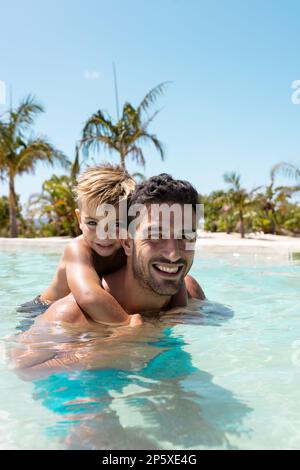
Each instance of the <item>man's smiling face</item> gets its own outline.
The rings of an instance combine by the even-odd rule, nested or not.
[[[131,252],[129,256],[132,270],[135,278],[138,280],[139,284],[151,291],[164,296],[172,296],[178,292],[185,277],[191,267],[194,257],[194,249],[191,249],[191,242],[195,241],[196,223],[196,217],[194,211],[189,214],[184,213],[183,205],[179,205],[182,214],[182,218],[179,223],[178,219],[171,212],[168,226],[163,222],[161,215],[155,217],[151,212],[150,205],[144,215],[141,219],[136,231],[136,237],[130,241],[131,247]],[[193,233],[188,233],[183,228],[188,226],[193,227]],[[167,203],[170,207],[173,204]]]

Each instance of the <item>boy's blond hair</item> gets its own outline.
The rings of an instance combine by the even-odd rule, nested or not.
[[[116,165],[106,163],[96,166],[87,168],[78,178],[77,184],[75,187],[75,191],[78,207],[81,208],[84,203],[95,208],[100,204],[107,203],[117,206],[120,199],[124,200],[129,198],[133,192],[136,184],[134,180],[127,171]]]

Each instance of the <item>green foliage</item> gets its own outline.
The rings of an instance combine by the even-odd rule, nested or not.
[[[28,214],[38,222],[37,234],[44,237],[53,236],[78,236],[80,232],[75,214],[76,204],[75,198],[73,192],[73,183],[72,178],[66,175],[60,176],[53,175],[50,179],[44,182],[41,194],[36,194],[32,195],[29,201]]]
[[[284,233],[282,234],[289,234],[300,235],[300,209],[299,205],[295,204],[289,204],[286,208],[285,216],[283,222],[282,221],[283,228],[282,232]]]
[[[35,237],[35,228],[32,219],[24,219],[21,211],[22,209],[19,199],[19,197],[17,194],[17,206],[16,215],[18,223],[19,229],[19,237]],[[0,237],[9,237],[10,233],[9,205],[8,199],[6,196],[0,197]]]
[[[300,235],[300,209],[299,204],[290,202],[293,194],[299,191],[299,186],[275,186],[275,173],[273,168],[271,171],[271,180],[269,184],[265,186],[257,188],[249,192],[241,187],[239,174],[231,173],[224,175],[224,180],[229,186],[228,190],[213,191],[212,193],[206,196],[201,196],[201,201],[204,205],[205,223],[205,230],[216,232],[227,232],[240,231],[240,233],[261,232],[269,234]],[[241,223],[243,226],[241,231]]]
[[[0,236],[8,236],[9,232],[9,210],[8,199],[6,196],[2,196],[1,198],[0,196]]]

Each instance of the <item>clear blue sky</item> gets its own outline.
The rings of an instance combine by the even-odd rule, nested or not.
[[[163,164],[151,147],[144,149],[147,157],[146,176],[168,171],[176,177],[189,179],[201,193],[205,193],[224,186],[222,176],[227,170],[241,173],[244,185],[249,188],[266,183],[271,165],[283,160],[300,162],[300,106],[291,103],[292,82],[300,78],[300,1],[280,0],[104,0],[17,0],[1,3],[0,18],[0,80],[12,85],[14,106],[29,93],[33,93],[45,106],[47,112],[37,120],[36,131],[48,136],[55,145],[73,158],[75,142],[79,138],[83,122],[100,107],[115,115],[112,61],[116,62],[121,106],[126,99],[136,105],[150,88],[166,79],[173,82],[157,106],[162,109],[151,128],[166,145],[166,160]],[[18,178],[16,186],[24,202],[32,192],[40,191],[42,181],[54,172],[39,166],[36,175]],[[7,187],[1,183],[0,194],[7,193]],[[139,169],[132,163],[127,166],[132,172]],[[98,161],[111,157],[101,154]]]

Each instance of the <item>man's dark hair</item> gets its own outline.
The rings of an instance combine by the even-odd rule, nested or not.
[[[199,198],[197,190],[187,181],[173,179],[173,177],[165,172],[156,176],[154,176],[143,182],[137,185],[130,199],[130,206],[137,204],[160,203],[165,202],[183,204],[192,204],[194,210],[196,210],[196,205],[199,204]]]

